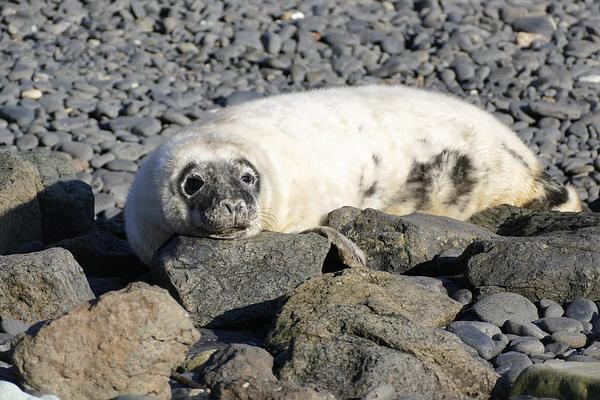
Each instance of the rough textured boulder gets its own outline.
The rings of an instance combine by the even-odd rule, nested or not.
[[[65,153],[55,152],[42,148],[34,151],[18,153],[20,156],[29,161],[38,169],[44,189],[38,195],[38,199],[42,216],[42,231],[44,243],[53,243],[62,239],[80,236],[90,231],[94,224],[94,197],[91,187],[87,184],[77,179],[71,163],[71,158]]]
[[[27,254],[18,254],[0,257],[0,315],[33,323],[38,321],[57,317],[74,307],[89,300],[94,298],[83,271],[69,252],[63,249],[49,249],[44,251]]]
[[[488,398],[498,377],[492,369],[454,335],[437,328],[452,320],[460,308],[460,304],[439,293],[431,291],[403,277],[377,271],[352,269],[311,279],[295,290],[276,319],[267,341],[268,347],[279,354],[276,375],[283,381],[298,385],[314,385],[329,391],[340,398],[360,398],[373,389],[387,384],[393,386],[397,397],[404,395],[420,395],[428,399]]]
[[[147,272],[147,267],[144,266],[133,252],[129,244],[126,240],[115,236],[108,232],[99,230],[93,231],[85,235],[69,239],[65,239],[51,245],[51,247],[60,247],[69,250],[87,274],[99,277],[112,277],[117,276],[130,279],[138,278],[142,274]]]
[[[200,379],[210,387],[212,391],[211,399],[223,400],[228,399],[270,399],[277,400],[297,399],[334,400],[333,396],[324,392],[318,392],[310,388],[302,387],[279,381],[273,374],[273,357],[265,350],[259,347],[242,344],[232,344],[215,352],[200,370]]]
[[[36,194],[42,190],[42,184],[37,169],[30,163],[10,152],[0,150],[0,254],[9,254],[14,252],[23,244],[30,241],[42,241],[41,216],[40,208]]]
[[[328,225],[336,229],[353,241],[367,254],[367,266],[372,269],[397,273],[412,272],[426,272],[433,267],[431,261],[445,251],[450,249],[462,251],[475,240],[492,238],[496,236],[491,232],[478,226],[448,218],[421,214],[416,214],[400,217],[391,215],[372,209],[361,210],[348,207],[344,207],[330,213],[328,219]]]
[[[262,381],[276,381],[277,379],[273,374],[272,370],[273,366],[273,358],[267,351],[259,347],[245,344],[232,344],[213,353],[210,358],[200,371],[200,375],[201,381],[211,387],[215,385],[219,382],[228,381],[233,381],[243,378],[252,378]]]
[[[266,400],[335,400],[334,396],[325,392],[278,381],[261,381],[254,378],[248,378],[235,381],[220,382],[211,389],[211,400],[253,400],[257,399]]]
[[[170,399],[169,377],[172,369],[184,359],[186,349],[199,338],[199,334],[192,324],[187,314],[165,290],[138,282],[121,291],[108,293],[93,303],[79,306],[63,316],[47,323],[32,335],[25,335],[20,338],[13,355],[13,361],[27,385],[41,392],[57,394],[62,400],[89,400],[101,398],[112,398],[121,394],[153,395],[161,399]]]
[[[596,399],[600,398],[600,362],[579,362],[572,361],[568,362],[554,362],[534,365],[528,368],[517,378],[512,391],[513,395],[530,395],[538,397],[547,397],[574,400],[583,400]]]
[[[162,286],[169,289],[191,315],[197,325],[214,327],[239,324],[252,319],[270,318],[277,312],[282,296],[309,278],[321,274],[323,263],[330,249],[329,240],[316,234],[282,234],[265,232],[256,237],[231,241],[185,237],[176,237],[166,244],[154,257],[152,270],[155,280]]]
[[[546,298],[563,303],[582,297],[592,300],[600,300],[600,227],[591,227],[570,231],[560,231],[545,235],[530,237],[506,238],[478,241],[468,248],[464,255],[468,259],[466,277],[471,285],[499,287],[522,295],[534,301]]]
[[[536,211],[505,205],[498,207],[486,210],[472,216],[469,220],[469,222],[482,226],[504,236],[531,236],[544,234],[556,231],[566,231],[595,226],[600,226],[600,213],[591,212],[571,213],[566,213],[547,211]]]

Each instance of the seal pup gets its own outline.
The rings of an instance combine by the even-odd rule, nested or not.
[[[154,252],[173,234],[179,234],[227,239],[252,236],[263,230],[295,232],[322,225],[329,212],[342,206],[368,207],[399,215],[421,212],[464,220],[477,211],[502,204],[563,211],[580,211],[580,203],[574,188],[561,186],[547,176],[535,156],[512,131],[490,114],[461,100],[442,94],[408,87],[374,85],[318,90],[274,96],[222,109],[209,120],[187,126],[155,150],[142,164],[133,182],[125,208],[127,235],[134,250],[145,263],[149,263]]]

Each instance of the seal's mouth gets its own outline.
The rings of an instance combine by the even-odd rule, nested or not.
[[[248,231],[247,228],[228,228],[218,232],[208,234],[208,237],[216,239],[235,239],[247,236]]]

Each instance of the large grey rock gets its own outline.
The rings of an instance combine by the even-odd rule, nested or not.
[[[506,205],[497,207],[480,212],[472,216],[468,221],[486,228],[503,236],[530,236],[539,235],[556,231],[565,231],[594,226],[600,226],[600,213],[589,212],[571,213],[567,213],[547,211],[537,211]]]
[[[57,317],[75,306],[94,298],[83,271],[69,252],[63,249],[49,249],[40,252],[5,256],[0,256],[0,315],[32,323],[38,321]]]
[[[0,254],[9,254],[14,252],[23,244],[30,241],[42,241],[42,222],[40,208],[37,196],[42,189],[42,185],[38,171],[32,164],[8,151],[0,150]]]
[[[468,248],[464,255],[467,259],[466,279],[472,286],[496,286],[522,295],[534,301],[546,298],[563,303],[582,297],[595,301],[600,299],[600,227],[589,227],[571,231],[560,231],[549,234],[525,238],[506,238],[478,241]]]
[[[600,362],[583,362],[569,361],[571,362],[537,364],[529,367],[521,374],[514,384],[512,392],[513,395],[530,395],[538,397],[545,397],[574,400],[586,400],[600,398]]]
[[[42,224],[43,242],[48,243],[53,243],[62,239],[83,235],[91,230],[94,224],[94,197],[91,187],[84,182],[77,179],[69,156],[64,153],[52,152],[47,149],[37,149],[33,151],[20,153],[20,156],[29,161],[38,169],[44,189],[37,195],[42,215]]]
[[[61,317],[45,324],[35,333],[21,337],[15,347],[13,361],[27,385],[38,391],[57,394],[62,400],[79,400],[106,399],[129,393],[152,395],[164,400],[170,399],[169,377],[173,368],[183,361],[187,348],[200,337],[187,314],[165,290],[138,282],[121,291],[108,293],[93,303],[80,305]]]
[[[414,214],[401,217],[387,214],[373,209],[360,210],[355,208],[344,207],[330,213],[328,219],[328,225],[336,229],[358,245],[367,254],[367,266],[372,269],[398,273],[403,273],[410,270],[417,272],[427,271],[434,267],[433,259],[448,249],[458,250],[458,254],[475,240],[480,239],[490,239],[497,236],[484,228],[449,218],[422,214]]]
[[[284,295],[309,278],[321,274],[324,261],[330,249],[329,240],[316,234],[282,234],[270,232],[264,232],[256,237],[230,241],[185,237],[175,237],[155,254],[152,270],[153,276],[161,286],[168,288],[190,314],[197,325],[214,327],[237,324],[256,318],[269,318],[275,315]]]
[[[392,385],[398,396],[415,395],[430,399],[455,398],[488,398],[498,376],[477,355],[475,351],[464,344],[455,335],[436,328],[445,324],[460,308],[460,304],[439,293],[433,292],[405,278],[384,272],[352,269],[311,279],[294,291],[277,317],[267,340],[268,347],[278,354],[279,363],[276,374],[282,381],[298,385],[314,385],[329,391],[341,398],[360,398],[377,386]]]

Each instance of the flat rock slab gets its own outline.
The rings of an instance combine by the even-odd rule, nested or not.
[[[600,226],[600,213],[591,212],[569,213],[546,211],[537,211],[506,205],[505,205],[482,211],[472,216],[468,221],[481,226],[503,236],[530,236],[539,235],[556,231],[560,231],[573,230],[587,227]]]
[[[467,259],[466,279],[472,286],[484,286],[499,287],[511,292],[518,293],[535,302],[544,298],[563,303],[582,297],[595,301],[600,300],[600,227],[587,227],[570,232],[560,231],[535,237],[505,238],[478,241],[466,250],[464,255]]]
[[[283,296],[307,279],[321,274],[324,262],[330,248],[329,240],[316,234],[284,234],[269,232],[264,232],[256,237],[231,241],[186,237],[175,237],[154,255],[152,271],[155,280],[162,286],[169,289],[189,313],[197,326],[221,327],[241,324],[249,320],[273,317],[277,312]]]
[[[574,400],[587,400],[600,398],[600,362],[584,362],[571,361],[567,362],[556,362],[533,365],[525,370],[517,379],[513,387],[512,395],[530,395],[538,397],[547,397]]]
[[[397,397],[415,395],[430,399],[465,398],[487,399],[498,377],[490,367],[478,357],[476,352],[464,344],[454,335],[437,328],[460,309],[460,304],[439,293],[431,291],[409,280],[386,272],[354,269],[311,279],[296,289],[279,314],[267,339],[267,346],[279,356],[280,364],[275,374],[283,381],[296,385],[314,385],[329,391],[339,398],[361,398],[374,388],[391,384]],[[402,302],[408,298],[408,305]]]
[[[186,350],[200,337],[186,313],[164,289],[137,282],[118,292],[108,293],[95,302],[77,307],[65,315],[41,326],[37,332],[20,337],[15,347],[13,362],[27,385],[43,393],[54,393],[64,400],[91,400],[133,393],[151,395],[164,400],[171,398],[169,379],[172,370],[184,359]]]
[[[328,219],[328,225],[336,229],[358,245],[367,254],[367,266],[372,269],[398,273],[402,273],[412,270],[416,272],[426,271],[435,257],[447,250],[457,250],[459,254],[474,241],[480,239],[490,239],[497,236],[491,232],[475,225],[450,218],[423,214],[414,214],[400,217],[388,214],[372,209],[361,210],[349,207],[344,207],[330,213]]]
[[[0,256],[0,315],[32,323],[42,320],[56,318],[76,306],[94,298],[93,294],[82,269],[67,250],[55,248],[34,253]]]
[[[29,162],[8,151],[0,150],[0,254],[9,254],[15,252],[19,246],[29,241],[42,241],[41,213],[37,195],[43,188],[38,170]]]

